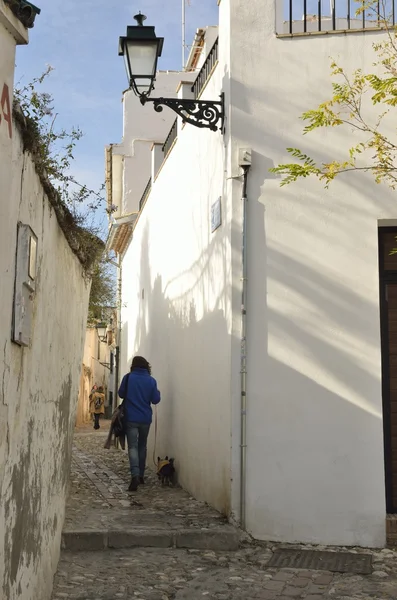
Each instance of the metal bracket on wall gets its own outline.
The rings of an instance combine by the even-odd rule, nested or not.
[[[224,93],[222,93],[219,101],[196,100],[172,98],[149,98],[145,96],[141,97],[141,103],[153,102],[155,112],[163,112],[163,106],[169,107],[181,117],[184,123],[188,123],[200,128],[208,128],[213,131],[219,130],[223,132],[224,118],[225,114],[224,109]]]

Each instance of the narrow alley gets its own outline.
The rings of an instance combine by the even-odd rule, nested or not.
[[[129,481],[128,458],[126,453],[113,447],[107,451],[103,446],[108,432],[107,423],[103,422],[100,432],[93,432],[91,426],[81,427],[75,432],[71,477],[62,544],[63,548],[53,591],[53,600],[113,600],[117,599],[156,600],[196,600],[204,598],[220,600],[286,600],[293,597],[309,600],[385,599],[395,600],[397,585],[397,554],[389,549],[374,551],[359,549],[348,549],[351,560],[346,573],[337,573],[322,569],[273,567],[268,564],[281,548],[325,551],[321,547],[279,545],[256,542],[229,525],[223,517],[205,504],[194,499],[179,487],[161,487],[153,470],[149,472],[145,485],[134,495],[126,491]],[[362,575],[359,558],[370,555],[372,561],[371,574]],[[346,548],[333,548],[332,552],[347,552]]]
[[[0,0],[0,563],[0,600],[397,600],[397,145],[395,119],[397,91],[397,0],[249,0],[160,0],[145,2],[70,1]],[[110,427],[114,435],[127,438],[128,450],[107,443]],[[163,485],[160,478],[176,476],[173,485]]]

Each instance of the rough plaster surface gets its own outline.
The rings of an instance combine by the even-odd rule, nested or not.
[[[134,232],[134,239],[123,259],[121,374],[126,373],[135,352],[148,357],[163,397],[158,409],[159,426],[156,452],[160,455],[176,456],[179,482],[196,497],[206,500],[226,515],[230,513],[230,400],[231,305],[230,244],[230,217],[224,204],[222,226],[212,233],[210,219],[212,205],[224,192],[223,171],[224,143],[221,134],[182,126],[179,121],[179,138],[159,172],[153,186],[149,201],[143,210]],[[205,93],[212,97],[219,86],[222,73],[218,71]],[[200,161],[204,154],[208,160]]]
[[[342,177],[327,191],[313,179],[283,189],[269,169],[288,158],[285,147],[296,146],[322,160],[346,157],[349,137],[346,129],[302,137],[301,113],[331,96],[330,57],[338,58],[350,73],[354,68],[373,69],[372,43],[380,40],[380,34],[329,35],[282,40],[275,37],[275,0],[222,0],[220,7],[220,59],[204,97],[215,99],[222,89],[226,95],[226,131],[224,136],[187,126],[178,132],[178,139],[153,186],[123,261],[122,364],[125,372],[135,351],[149,355],[163,392],[163,402],[159,409],[159,450],[178,455],[182,483],[196,495],[239,515],[241,243],[242,219],[238,151],[242,146],[252,148],[252,167],[249,175],[247,349],[247,528],[256,538],[320,543],[382,546],[385,541],[385,502],[382,418],[377,232],[378,221],[397,218],[394,194],[364,175]],[[223,226],[214,234],[209,233],[210,205],[222,194]]]
[[[5,600],[45,600],[50,597],[53,577],[58,561],[71,450],[72,435],[83,347],[89,288],[78,260],[71,250],[45,197],[30,156],[24,154],[18,129],[14,123],[11,140],[2,120],[0,124],[0,176],[1,186],[0,209],[0,301],[2,325],[0,331],[0,597]],[[36,291],[34,299],[30,347],[23,348],[11,342],[11,336],[17,232],[18,221],[29,225],[38,237]],[[11,90],[14,59],[12,37],[2,31],[0,24],[0,45],[6,45],[8,52],[0,52],[0,84],[4,73],[2,58],[7,55]]]
[[[381,34],[329,35],[282,40],[275,37],[275,1],[245,3],[239,0],[231,0],[230,34],[232,41],[230,67],[232,108],[231,113],[232,154],[236,157],[238,147],[252,147],[252,168],[249,175],[247,349],[248,370],[247,455],[247,524],[250,532],[261,539],[382,546],[385,541],[385,498],[382,417],[377,227],[379,219],[393,219],[396,215],[395,194],[385,186],[375,186],[370,176],[349,174],[334,183],[327,192],[319,182],[309,179],[280,189],[280,179],[268,172],[270,167],[290,160],[286,147],[298,147],[321,162],[348,156],[348,146],[359,141],[346,127],[303,136],[300,115],[331,96],[330,57],[335,58],[350,73],[358,67],[371,72],[374,60],[372,44],[380,41]],[[232,198],[238,230],[240,197]],[[367,117],[372,119],[370,107],[364,104]]]

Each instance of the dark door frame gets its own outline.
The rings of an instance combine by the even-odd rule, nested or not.
[[[388,514],[397,513],[397,507],[393,502],[393,476],[392,453],[391,430],[390,378],[389,328],[387,292],[387,286],[391,284],[397,285],[397,271],[385,271],[384,266],[384,254],[382,240],[382,233],[395,233],[397,238],[397,227],[379,227],[378,232],[379,266],[379,284],[381,344],[382,389],[383,425],[384,451],[385,476],[386,508]]]

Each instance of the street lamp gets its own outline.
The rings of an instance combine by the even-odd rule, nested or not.
[[[137,21],[137,26],[128,26],[126,36],[119,38],[119,56],[124,56],[129,86],[140,99],[142,105],[152,101],[155,112],[162,112],[163,106],[167,106],[182,117],[183,121],[201,128],[208,128],[214,131],[223,130],[224,114],[224,94],[220,95],[220,101],[213,101],[189,99],[167,98],[149,98],[153,90],[156,76],[158,58],[161,56],[164,38],[157,38],[154,26],[143,26],[146,16],[140,13],[133,18]]]
[[[103,323],[100,323],[96,325],[97,332],[99,340],[104,343],[107,342],[107,329],[108,331],[107,325]]]

